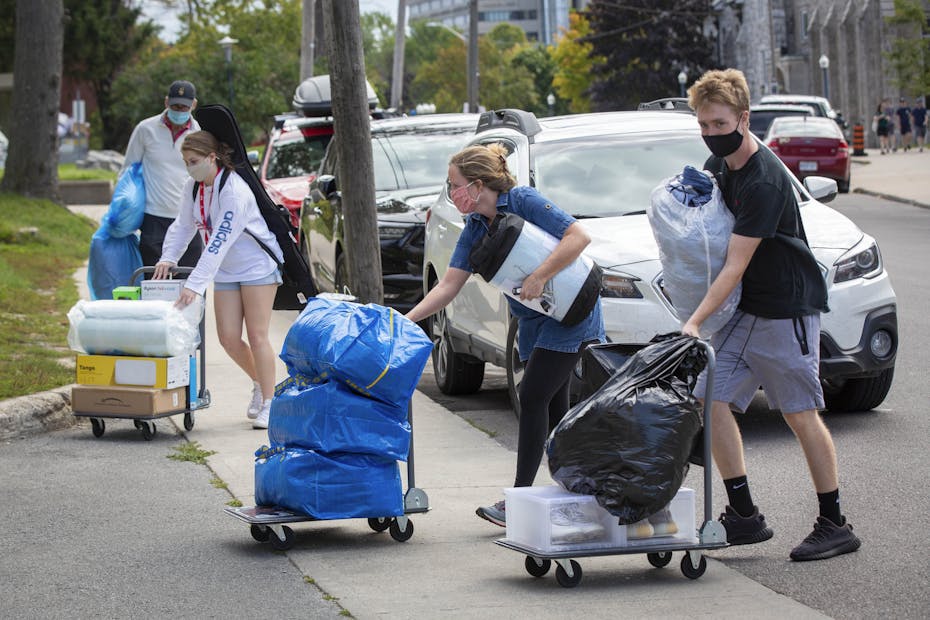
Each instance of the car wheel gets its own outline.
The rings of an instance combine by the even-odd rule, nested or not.
[[[520,358],[519,353],[518,330],[518,320],[511,317],[508,328],[506,364],[507,362],[507,379],[509,396],[513,411],[519,420],[520,414],[519,389],[522,381],[525,368],[525,364]]]
[[[838,180],[837,183],[839,193],[848,193],[850,189],[850,184],[851,178],[847,178],[844,180]]]
[[[469,356],[454,352],[449,336],[445,310],[440,310],[429,319],[430,328],[428,332],[434,343],[434,347],[431,355],[432,359],[435,380],[441,392],[448,395],[469,394],[476,392],[480,389],[484,376],[485,364]]]
[[[344,253],[339,253],[336,259],[334,279],[334,288],[336,293],[343,294],[352,295],[349,285],[348,268],[346,259]]]
[[[880,405],[887,395],[891,387],[894,373],[894,366],[883,371],[875,377],[848,379],[841,382],[824,381],[824,393],[825,403],[828,411],[839,412],[868,411]]]

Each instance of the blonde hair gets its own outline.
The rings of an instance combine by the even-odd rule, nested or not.
[[[507,192],[516,185],[516,180],[509,170],[506,161],[508,150],[500,143],[486,145],[476,145],[468,147],[452,156],[449,163],[455,166],[469,182],[479,180],[490,189],[500,192]]]
[[[203,156],[207,156],[211,154],[215,154],[218,162],[223,167],[231,170],[235,167],[232,161],[232,148],[226,144],[220,141],[210,132],[202,130],[190,133],[186,136],[182,145],[181,150],[196,153]]]
[[[734,109],[738,115],[749,110],[750,102],[749,88],[743,73],[737,69],[709,70],[688,89],[688,102],[691,108],[697,111],[701,107],[707,104],[712,103],[728,106]]]

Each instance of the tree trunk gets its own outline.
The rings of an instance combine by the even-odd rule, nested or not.
[[[330,53],[330,76],[334,123],[338,161],[338,185],[342,194],[346,256],[348,262],[350,289],[361,303],[382,303],[383,295],[382,270],[375,200],[370,122],[367,100],[366,77],[361,31],[358,0],[324,0],[323,20],[325,36]]]
[[[0,191],[7,191],[28,196],[59,201],[58,180],[58,143],[57,128],[62,72],[63,22],[64,13],[62,0],[17,0],[14,63],[14,87],[12,101],[12,119],[9,140],[9,152]]]

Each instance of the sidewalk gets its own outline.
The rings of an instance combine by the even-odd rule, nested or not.
[[[925,147],[922,153],[913,148],[907,152],[900,151],[882,155],[878,149],[867,149],[867,157],[853,157],[851,176],[851,191],[872,195],[886,199],[926,208],[930,208],[930,183],[927,178],[930,173],[930,148]]]

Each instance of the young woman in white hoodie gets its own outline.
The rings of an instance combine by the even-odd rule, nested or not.
[[[275,382],[275,354],[267,336],[276,290],[282,281],[278,265],[284,258],[275,238],[266,225],[250,188],[234,169],[230,157],[231,149],[207,131],[198,131],[186,136],[181,151],[190,177],[184,186],[179,214],[166,233],[161,257],[155,268],[154,278],[167,279],[194,235],[200,235],[205,247],[200,258],[188,278],[176,305],[183,307],[204,295],[209,284],[213,281],[215,318],[220,345],[253,382],[253,392],[246,416],[253,421],[253,428],[266,429]],[[273,252],[278,262],[260,245],[258,240]],[[242,340],[244,322],[248,342]]]

